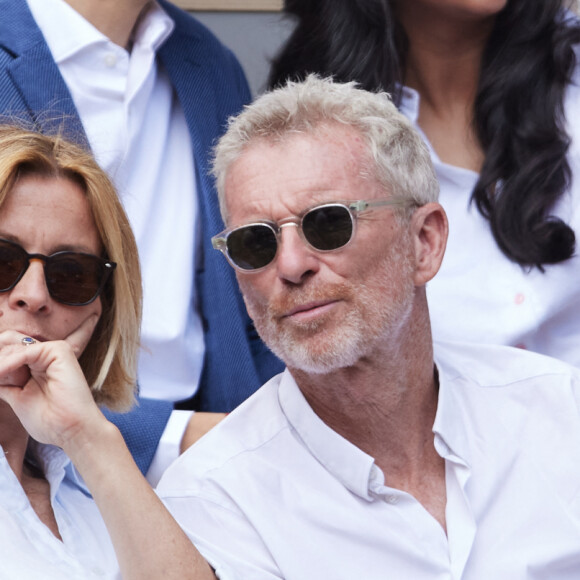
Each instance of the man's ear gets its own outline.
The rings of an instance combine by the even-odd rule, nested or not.
[[[429,203],[416,209],[411,219],[411,230],[414,238],[415,252],[415,266],[414,282],[416,286],[423,286],[436,275],[439,269],[444,255],[448,234],[448,221],[444,210],[439,203]]]

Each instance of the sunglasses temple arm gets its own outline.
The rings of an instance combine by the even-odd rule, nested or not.
[[[224,251],[226,246],[226,237],[224,237],[219,235],[218,236],[214,236],[211,240],[213,248],[216,250]]]

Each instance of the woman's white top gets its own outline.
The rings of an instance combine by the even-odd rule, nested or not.
[[[69,459],[60,449],[52,446],[39,446],[41,458],[45,467],[45,474],[50,486],[52,506],[62,540],[57,539],[48,528],[38,517],[7,461],[4,452],[0,446],[0,578],[24,580],[71,580],[120,579],[115,553],[106,528],[94,501],[84,492],[77,481]]]
[[[427,141],[441,189],[440,200],[449,218],[449,240],[441,269],[427,287],[434,339],[510,345],[553,356],[580,367],[580,214],[580,89],[575,84],[568,87],[565,104],[567,130],[571,140],[568,157],[572,172],[571,188],[559,201],[553,212],[573,228],[577,236],[575,256],[563,263],[545,266],[545,271],[525,269],[509,260],[499,249],[492,235],[489,224],[469,200],[479,175],[475,172],[443,163]],[[401,110],[416,126],[419,109],[419,95],[415,90],[404,88]],[[577,68],[575,82],[580,78]]]

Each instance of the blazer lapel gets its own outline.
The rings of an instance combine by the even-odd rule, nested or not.
[[[11,100],[2,113],[9,116],[24,117],[36,124],[40,130],[52,133],[62,131],[71,139],[86,146],[87,142],[85,133],[75,108],[73,100],[45,41],[24,0],[0,0],[0,44],[15,57],[6,67],[8,78],[13,84],[20,99]]]
[[[213,81],[206,71],[206,65],[202,66],[198,63],[202,57],[203,47],[200,39],[193,35],[186,35],[177,29],[160,50],[159,55],[162,63],[170,78],[185,116],[192,142],[196,167],[198,171],[199,179],[205,182],[208,178],[208,172],[207,159],[216,134],[216,124],[220,123],[215,103],[217,87],[213,86]],[[219,212],[215,212],[215,203],[207,204],[203,198],[207,193],[207,188],[203,187],[203,191],[198,192],[202,206],[213,214],[208,216],[212,224],[221,222]],[[209,188],[212,193],[214,188]]]
[[[15,60],[9,68],[8,73],[21,95],[28,109],[28,114],[41,131],[51,134],[62,132],[70,139],[84,146],[88,145],[85,132],[68,89],[57,68],[47,47],[37,45],[25,54]]]

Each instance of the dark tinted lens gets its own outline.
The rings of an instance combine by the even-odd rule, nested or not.
[[[28,259],[25,251],[20,247],[7,242],[0,241],[0,291],[5,291],[11,288],[16,282],[28,266]]]
[[[227,239],[227,248],[230,259],[239,267],[243,269],[250,270],[261,268],[269,264],[275,257],[277,250],[277,240],[276,235],[272,228],[264,224],[254,224],[245,226],[231,232]]]
[[[331,205],[313,209],[304,216],[302,223],[302,227],[303,233],[307,241],[315,248],[322,251],[335,250],[347,244],[351,239],[353,228],[353,223],[350,213],[346,207],[339,205]]]
[[[45,268],[46,283],[51,296],[56,300],[71,304],[84,304],[92,301],[96,296],[101,286],[104,274],[104,265],[96,256],[65,252],[50,257],[47,261]]]

